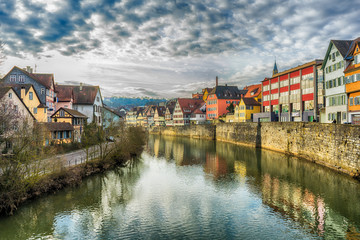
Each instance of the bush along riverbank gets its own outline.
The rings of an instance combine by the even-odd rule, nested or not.
[[[93,125],[84,126],[84,134],[82,138],[82,148],[86,155],[86,161],[81,164],[69,167],[59,161],[58,167],[48,170],[43,166],[50,164],[39,159],[45,159],[43,152],[44,148],[42,144],[36,141],[36,135],[30,134],[25,144],[20,148],[14,148],[14,154],[10,157],[3,157],[0,176],[0,215],[12,215],[20,205],[26,201],[47,193],[54,193],[65,187],[78,185],[84,177],[111,169],[119,166],[124,167],[131,161],[141,154],[146,140],[146,134],[141,127],[125,127],[122,125],[111,127],[104,130]],[[96,158],[91,161],[89,155],[96,154]]]

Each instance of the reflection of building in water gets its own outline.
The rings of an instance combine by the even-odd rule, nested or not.
[[[155,138],[154,141],[154,154],[157,158],[159,156],[160,142],[160,138]]]
[[[206,161],[204,169],[205,172],[211,174],[216,178],[226,175],[227,171],[227,164],[226,160],[222,157],[215,153],[207,153],[206,156]]]
[[[302,224],[307,224],[320,235],[324,235],[325,218],[327,213],[324,201],[320,196],[316,196],[307,189],[303,190],[296,186],[285,181],[281,181],[276,178],[271,178],[269,174],[263,175],[262,192],[263,202],[279,213],[287,216]]]
[[[182,165],[182,163],[184,159],[184,153],[185,149],[184,144],[180,143],[174,143],[173,146],[173,153],[174,159],[177,165]]]
[[[245,162],[235,161],[234,164],[234,171],[238,174],[243,178],[246,177],[246,167]]]

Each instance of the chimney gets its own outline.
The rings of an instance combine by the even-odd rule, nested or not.
[[[29,66],[26,66],[26,71],[29,73],[33,73],[33,69]]]
[[[218,76],[216,76],[216,88],[218,85]]]
[[[21,99],[24,99],[25,95],[25,87],[21,87],[21,95],[20,93],[21,97],[20,95]]]
[[[83,83],[80,83],[80,91],[82,91]]]

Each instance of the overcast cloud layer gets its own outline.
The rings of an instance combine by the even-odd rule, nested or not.
[[[55,80],[60,83],[77,83],[82,82],[102,86],[103,95],[167,97],[189,97],[189,93],[214,85],[216,74],[222,84],[227,83],[241,87],[259,82],[271,74],[275,56],[280,71],[311,60],[323,58],[330,39],[339,39],[350,40],[360,36],[358,14],[360,7],[359,1],[313,0],[276,1],[252,0],[227,1],[223,0],[176,0],[172,1],[160,0],[80,0],[0,0],[0,37],[6,44],[5,52],[8,57],[0,69],[1,73],[6,73],[15,65],[21,67],[37,65],[37,72],[49,72],[55,74]]]

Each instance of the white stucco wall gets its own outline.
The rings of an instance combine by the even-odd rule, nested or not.
[[[334,46],[336,45],[332,45],[329,55],[335,53],[335,60],[331,59],[332,60],[327,60],[326,64],[324,68],[325,93],[325,100],[326,104],[325,115],[325,122],[328,123],[332,122],[332,120],[329,120],[328,116],[333,113],[336,115],[337,112],[341,112],[341,122],[343,123],[348,121],[347,110],[347,97],[345,97],[345,101],[344,105],[330,106],[329,101],[330,98],[332,97],[344,95],[346,96],[345,89],[345,85],[343,80],[344,76],[343,72],[346,67],[346,64],[341,54],[338,56],[336,56],[336,52],[339,50]],[[340,76],[342,79],[342,85],[336,87],[330,88],[326,88],[326,82],[330,80],[339,78]],[[338,69],[338,68],[334,71],[326,73],[326,68],[340,62],[343,61],[343,65],[342,67]],[[343,115],[347,116],[345,117],[347,118],[343,118]]]

